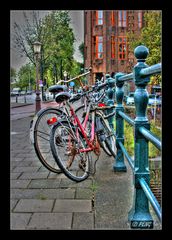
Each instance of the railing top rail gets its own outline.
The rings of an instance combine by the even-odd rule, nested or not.
[[[155,74],[161,73],[162,69],[162,67],[161,63],[160,63],[153,65],[149,67],[145,68],[140,71],[140,76],[147,77],[145,76],[149,76]],[[121,82],[134,80],[134,74],[132,73],[128,74],[127,74],[118,78],[118,81]]]
[[[159,63],[154,65],[153,65],[149,67],[145,68],[140,71],[140,75],[144,77],[145,76],[149,76],[155,74],[161,73],[162,69],[161,63]]]
[[[161,141],[150,131],[144,127],[143,126],[139,128],[140,134],[141,132],[146,139],[147,139],[156,147],[161,151],[162,149]]]
[[[121,111],[120,111],[117,113],[131,125],[134,126],[134,120],[131,118],[125,113]]]
[[[130,73],[130,74],[125,75],[118,78],[118,81],[128,81],[133,80],[134,75],[132,74],[134,73]]]

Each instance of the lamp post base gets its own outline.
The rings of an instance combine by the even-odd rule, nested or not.
[[[36,109],[35,113],[37,113],[41,108],[41,103],[40,92],[36,92],[36,96],[35,101]]]

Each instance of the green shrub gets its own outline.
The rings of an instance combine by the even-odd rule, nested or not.
[[[125,121],[124,124],[124,144],[126,149],[130,156],[133,156],[134,154],[134,128]]]
[[[158,126],[157,128],[157,123],[156,123],[153,121],[151,121],[150,124],[150,130],[154,135],[160,139],[161,139],[161,130]],[[161,153],[150,141],[149,143],[149,158],[153,158],[161,155],[159,154]]]
[[[130,156],[133,156],[134,154],[134,130],[133,126],[129,125],[125,120],[124,122],[124,144],[126,149]],[[150,124],[150,130],[154,135],[160,139],[161,139],[161,129],[158,127],[156,126],[160,125],[158,123],[154,123],[154,121],[151,121]],[[149,144],[149,158],[153,158],[159,156],[160,156],[160,152],[150,141]],[[114,120],[114,130],[116,127],[115,121]]]

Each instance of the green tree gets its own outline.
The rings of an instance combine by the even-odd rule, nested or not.
[[[84,42],[82,42],[79,46],[79,50],[84,60]]]
[[[34,65],[35,63],[33,48],[33,44],[36,40],[42,43],[41,52],[41,79],[46,77],[50,76],[52,84],[56,79],[61,77],[61,72],[60,63],[63,59],[63,69],[69,72],[71,71],[72,61],[73,61],[74,47],[73,45],[75,40],[73,30],[69,25],[70,19],[68,11],[52,11],[47,15],[43,18],[39,18],[39,11],[33,11],[32,14],[33,23],[29,20],[25,11],[24,14],[24,23],[22,29],[16,22],[14,25],[14,47],[18,49],[20,53],[25,55]]]
[[[51,70],[51,75],[52,79],[56,77],[56,80],[64,76],[61,76],[61,68],[69,73],[71,72],[73,59],[74,49],[74,42],[75,40],[73,30],[69,25],[71,20],[69,16],[68,11],[52,11],[51,13],[44,18],[43,24],[45,29],[47,29],[47,44],[45,44],[44,51],[47,52],[48,57],[49,55],[48,62],[49,66]],[[63,65],[62,67],[61,65],[61,61]]]
[[[147,64],[150,65],[157,64],[155,63],[161,62],[161,27],[162,23],[161,18],[161,11],[148,11],[144,13],[144,22],[145,26],[142,28],[141,33],[140,35],[128,34],[129,40],[129,45],[131,46],[131,50],[134,51],[135,47],[136,47],[139,45],[145,45],[149,50],[149,54],[146,60]]]
[[[11,67],[10,72],[10,82],[13,82],[16,78],[17,74],[15,69]]]
[[[17,74],[16,69],[15,69],[11,67],[10,70],[10,88],[12,89],[16,86],[16,82]]]
[[[19,71],[18,74],[18,79],[17,86],[21,88],[22,89],[28,89],[30,84],[31,89],[32,88],[35,88],[36,83],[35,76],[35,72],[34,65],[27,64],[23,66],[22,66]]]
[[[128,36],[129,44],[131,48],[131,51],[135,51],[133,50],[139,45],[145,45],[149,50],[149,54],[145,62],[149,65],[157,64],[157,63],[161,62],[161,52],[162,48],[161,35],[162,34],[161,30],[162,22],[161,15],[161,11],[156,10],[152,11],[151,10],[144,13],[144,26],[141,31],[141,35],[137,35],[129,33]],[[151,78],[152,82],[150,83],[159,84],[161,80],[161,77],[158,75]]]
[[[73,78],[80,74],[80,70],[81,66],[80,62],[78,62],[75,60],[73,60],[72,64],[71,75],[70,73],[70,78]]]

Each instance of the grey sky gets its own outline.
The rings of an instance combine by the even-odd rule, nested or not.
[[[82,61],[81,55],[79,51],[78,52],[78,47],[84,40],[84,28],[83,11],[79,10],[71,10],[69,14],[71,18],[71,26],[73,27],[76,40],[75,45],[74,43],[75,51],[74,58],[78,61]],[[10,57],[11,61],[11,66],[17,70],[19,70],[20,67],[27,62],[27,59],[25,57],[21,57],[20,54],[18,54],[16,50],[12,48],[12,43],[11,45]],[[23,16],[23,10],[14,10],[16,11],[11,11],[11,16],[10,20],[11,26],[11,37],[12,35],[12,27],[14,22],[17,22],[21,27],[24,19]],[[44,17],[50,11],[42,10],[40,12],[39,10],[40,17]],[[28,12],[28,13],[32,11],[31,10],[27,11],[28,10],[24,10]],[[12,36],[11,39],[12,41]]]

